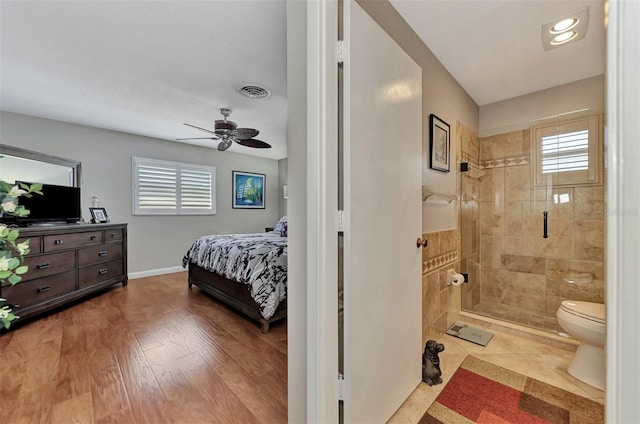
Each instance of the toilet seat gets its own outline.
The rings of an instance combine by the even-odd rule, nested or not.
[[[605,304],[600,303],[566,300],[561,302],[560,309],[569,314],[600,324],[605,324]]]

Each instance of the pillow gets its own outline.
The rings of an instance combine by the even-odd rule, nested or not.
[[[283,216],[278,222],[274,229],[274,231],[278,232],[283,237],[287,237],[288,235],[288,225],[287,216]]]

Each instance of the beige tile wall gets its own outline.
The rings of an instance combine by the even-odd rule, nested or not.
[[[424,234],[422,238],[428,241],[427,247],[422,249],[423,268],[422,273],[422,345],[424,345],[428,339],[438,340],[448,328],[452,308],[453,297],[448,296],[451,289],[447,287],[447,278],[446,271],[451,268],[460,269],[460,233],[458,229]]]
[[[604,190],[603,186],[531,189],[531,172],[529,160],[530,147],[529,130],[523,130],[479,139],[479,163],[486,174],[471,191],[477,190],[479,237],[479,261],[481,272],[480,301],[487,301],[520,308],[553,317],[562,299],[568,299],[604,302],[604,237],[605,219]],[[467,252],[474,253],[466,237],[473,237],[473,214],[464,211],[468,206],[462,203],[462,265],[469,265]],[[543,211],[548,211],[548,238],[543,238]],[[463,306],[474,306],[472,297],[463,300]],[[567,202],[555,202],[554,196]]]

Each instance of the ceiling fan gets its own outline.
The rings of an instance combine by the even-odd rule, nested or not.
[[[188,123],[183,124],[206,132],[213,135],[208,137],[186,138],[175,139],[178,141],[187,140],[202,139],[221,140],[217,147],[218,151],[224,151],[230,148],[234,141],[243,146],[255,148],[271,148],[271,145],[263,141],[252,138],[259,134],[258,130],[251,128],[238,128],[235,122],[228,120],[231,110],[230,108],[221,108],[220,111],[224,119],[215,121],[215,129],[214,131],[196,126]]]

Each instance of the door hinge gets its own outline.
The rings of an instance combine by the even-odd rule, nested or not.
[[[339,373],[338,378],[338,400],[340,401],[344,401],[344,375],[341,373]]]
[[[336,218],[337,230],[340,232],[344,231],[344,211],[342,210],[338,210],[337,213]]]
[[[337,43],[337,63],[340,64],[344,62],[343,49],[344,41],[342,40],[338,40]]]

